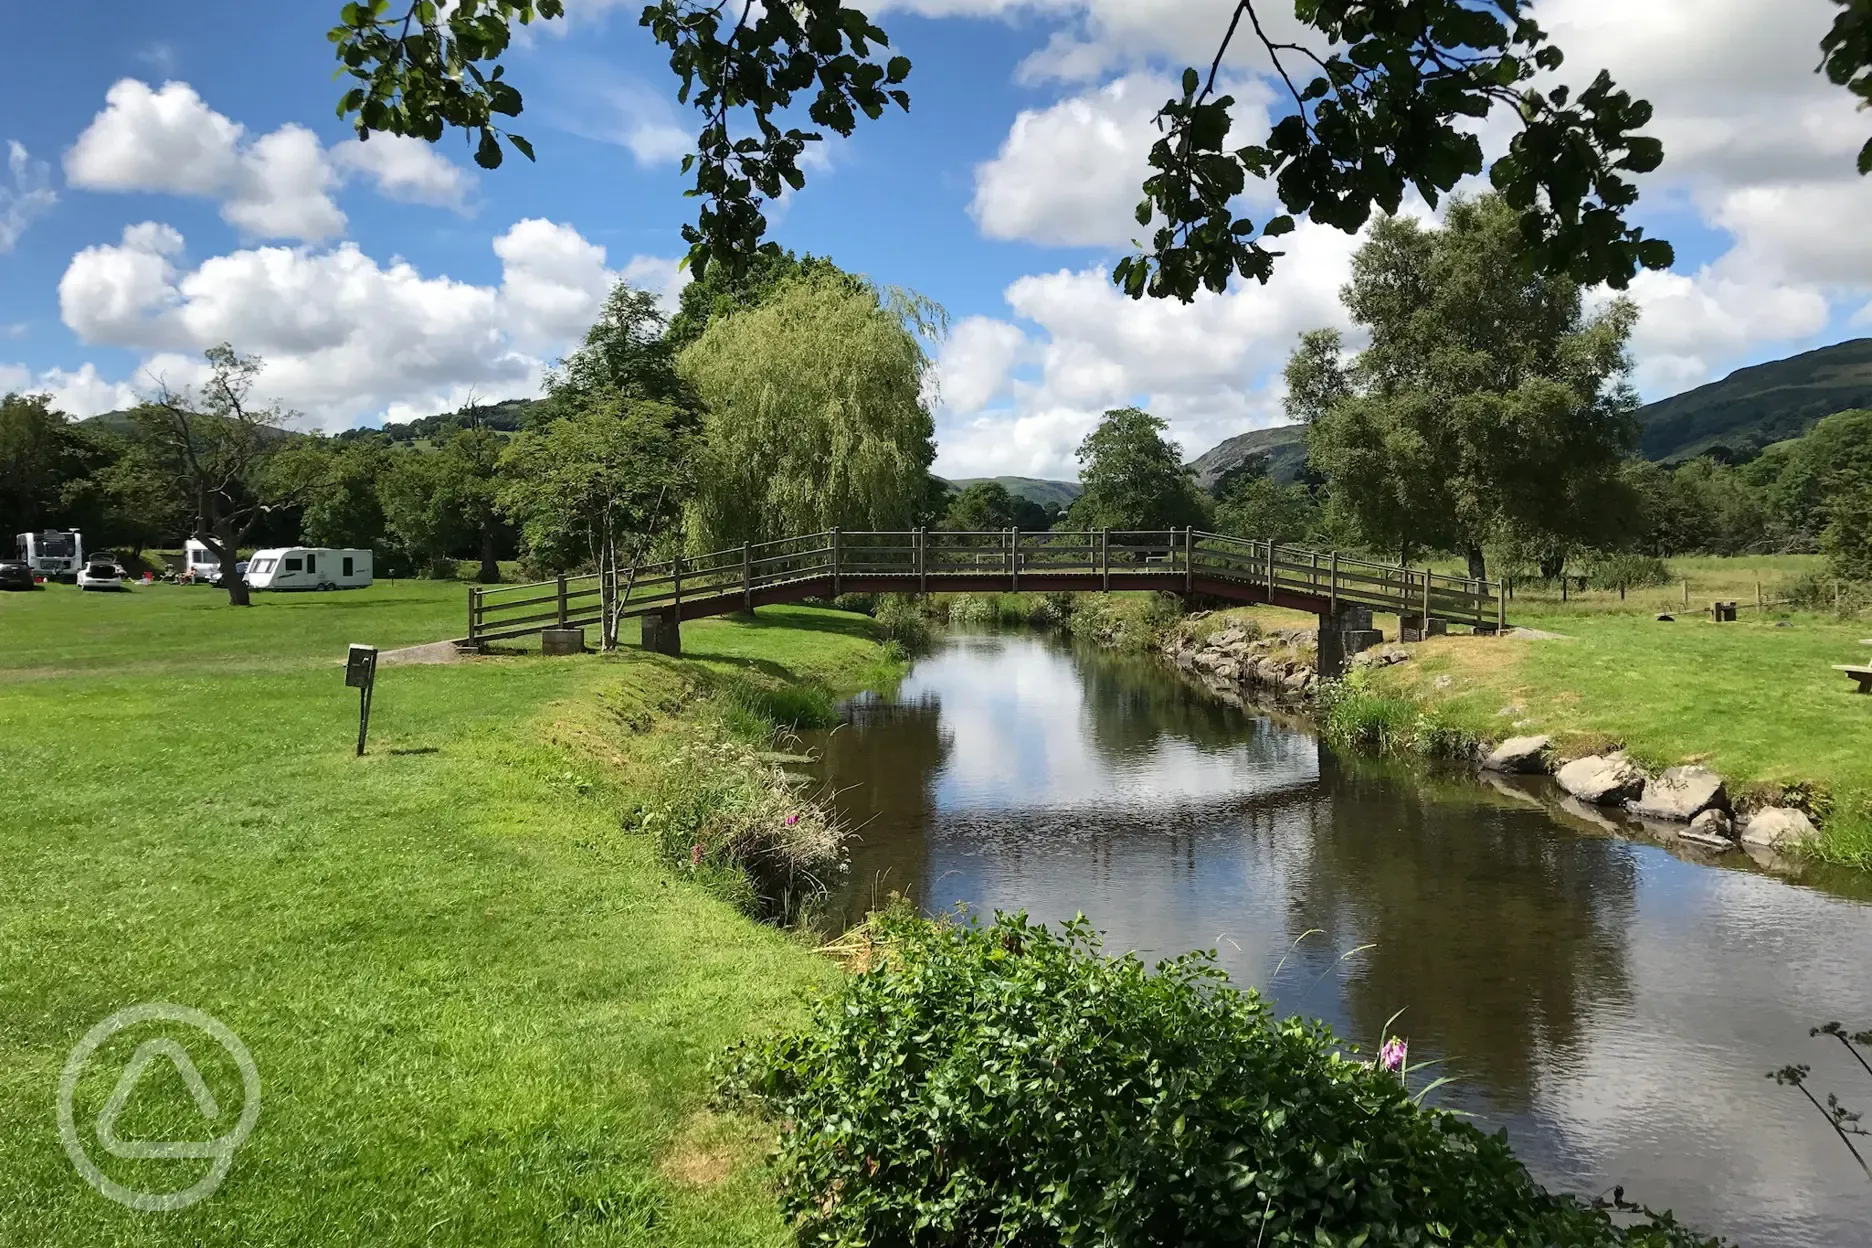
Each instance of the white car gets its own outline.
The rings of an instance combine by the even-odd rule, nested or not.
[[[124,591],[124,570],[113,562],[93,560],[81,565],[76,575],[76,584],[80,590]]]

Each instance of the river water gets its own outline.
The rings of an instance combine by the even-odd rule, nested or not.
[[[894,691],[853,701],[838,729],[809,736],[820,778],[857,834],[850,875],[831,909],[845,923],[894,890],[929,909],[1023,910],[1039,921],[1088,915],[1113,953],[1133,950],[1147,960],[1212,948],[1237,984],[1261,988],[1282,1010],[1320,1017],[1367,1051],[1391,1014],[1415,1061],[1437,1058],[1457,1080],[1434,1098],[1508,1134],[1520,1155],[1547,1185],[1589,1196],[1623,1183],[1627,1195],[1747,1246],[1872,1244],[1872,1187],[1810,1104],[1763,1073],[1791,1061],[1813,1065],[1812,1088],[1872,1109],[1872,1086],[1833,1041],[1808,1037],[1808,1027],[1832,1019],[1872,1027],[1872,892],[1856,876],[1797,886],[1744,866],[1695,863],[1556,811],[1525,791],[1337,754],[1292,720],[1222,705],[1155,659],[1069,647],[1043,635],[953,635]]]

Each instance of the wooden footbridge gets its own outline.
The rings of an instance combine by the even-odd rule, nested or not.
[[[1344,654],[1369,644],[1371,611],[1397,612],[1406,632],[1432,630],[1438,620],[1492,632],[1507,625],[1500,582],[1463,578],[1300,547],[1187,529],[1163,531],[842,531],[835,529],[619,570],[469,592],[467,645],[558,629],[602,624],[608,610],[614,619],[641,618],[646,648],[676,653],[681,621],[804,599],[851,593],[1020,592],[1152,590],[1245,603],[1266,603],[1320,616],[1322,673],[1335,675]]]

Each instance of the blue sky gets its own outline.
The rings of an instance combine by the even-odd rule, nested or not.
[[[671,295],[690,211],[676,161],[695,124],[628,3],[573,0],[571,18],[530,36],[509,62],[529,106],[516,127],[534,141],[540,160],[482,173],[455,139],[430,152],[376,141],[359,150],[333,111],[332,0],[285,5],[97,3],[28,7],[11,25],[17,57],[0,97],[0,388],[51,390],[76,415],[118,406],[157,381],[187,384],[202,347],[225,338],[269,361],[262,385],[311,424],[331,429],[440,410],[466,397],[531,393],[617,274]],[[913,107],[828,144],[805,189],[770,212],[772,238],[939,300],[956,322],[938,357],[940,470],[1072,475],[1072,448],[1104,407],[1137,401],[1164,416],[1192,455],[1226,435],[1280,420],[1278,368],[1300,329],[1344,322],[1335,297],[1355,239],[1303,225],[1273,283],[1182,306],[1122,301],[1103,277],[1137,229],[1128,219],[1167,76],[1206,56],[1227,19],[1227,0],[890,0],[873,13],[912,62]],[[1633,345],[1641,391],[1658,398],[1748,363],[1861,333],[1872,284],[1871,200],[1850,159],[1872,123],[1811,72],[1827,0],[1544,0],[1537,12],[1584,78],[1601,64],[1655,104],[1670,161],[1647,185],[1642,220],[1677,243],[1679,264],[1633,289],[1645,313]],[[1248,51],[1232,63],[1244,134],[1261,124],[1274,97]]]

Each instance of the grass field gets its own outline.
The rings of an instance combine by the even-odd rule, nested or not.
[[[839,613],[771,608],[754,621],[685,626],[686,658],[511,658],[380,670],[368,756],[354,758],[356,692],[342,687],[338,662],[348,641],[403,646],[450,635],[462,610],[460,587],[405,581],[346,594],[259,596],[250,610],[229,609],[220,593],[165,586],[83,597],[68,587],[0,597],[0,761],[7,779],[0,856],[0,1243],[41,1245],[766,1244],[787,1238],[759,1168],[753,1127],[706,1113],[707,1058],[729,1039],[786,1018],[834,972],[789,935],[758,924],[656,860],[646,839],[619,827],[631,794],[616,762],[659,731],[706,673],[735,674],[778,688],[818,680],[849,688],[881,671],[870,621]],[[260,1120],[218,1192],[185,1212],[134,1213],[106,1200],[79,1178],[58,1139],[54,1097],[68,1053],[91,1026],[127,1005],[176,1001],[218,1017],[251,1049],[263,1087]],[[186,1042],[222,1112],[211,1132],[173,1068],[158,1061],[116,1126],[125,1139],[200,1138],[223,1131],[243,1101],[237,1070],[198,1033],[150,1024],[107,1042],[76,1086],[78,1134],[113,1180],[172,1191],[205,1173],[205,1160],[118,1160],[103,1153],[92,1127],[134,1045],[158,1033]]]

